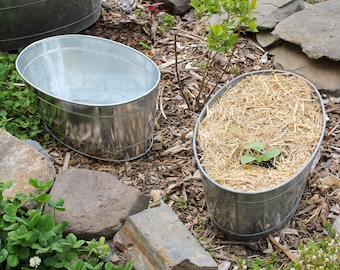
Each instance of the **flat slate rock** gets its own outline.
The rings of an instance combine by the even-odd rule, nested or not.
[[[129,217],[120,231],[114,236],[114,241],[117,246],[128,253],[134,263],[134,269],[139,270],[178,270],[182,269],[189,270],[217,270],[217,264],[206,250],[205,251],[194,237],[179,219],[177,215],[163,202],[160,207],[150,208],[135,215]]]
[[[299,46],[288,43],[286,43],[274,48],[269,50],[270,54],[274,55],[274,65],[276,65],[276,68],[282,69],[293,72],[298,73],[303,76],[312,83],[321,91],[325,93],[331,97],[340,97],[340,62],[332,61],[328,59],[313,59],[309,58],[304,54]]]
[[[299,45],[307,56],[314,59],[327,58],[337,61],[340,61],[340,33],[339,29],[340,25],[340,0],[329,0],[324,2],[313,5],[310,7],[296,13],[279,22],[272,33],[275,36],[294,44]]]
[[[43,182],[50,180],[54,180],[56,174],[55,171],[54,163],[45,155],[29,145],[13,136],[0,128],[0,182],[6,182],[10,180],[14,180],[14,183],[10,189],[4,191],[3,195],[6,197],[10,196],[13,197],[17,192],[21,191],[27,195],[31,192],[35,194],[40,192],[28,183],[30,179],[37,179]],[[26,207],[30,207],[27,204]]]
[[[255,16],[257,20],[258,29],[264,30],[267,29],[274,29],[277,23],[293,14],[298,11],[302,10],[304,6],[303,0],[257,0],[257,4],[256,9]]]
[[[127,217],[142,211],[148,207],[149,198],[136,189],[120,182],[117,177],[109,173],[82,169],[68,169],[60,172],[57,176],[51,191],[51,195],[52,199],[63,198],[65,211],[55,211],[47,206],[44,212],[54,214],[56,222],[67,221],[68,225],[65,229],[65,233],[73,233],[78,237],[84,239],[98,239],[101,235],[108,239],[112,237],[122,226]]]

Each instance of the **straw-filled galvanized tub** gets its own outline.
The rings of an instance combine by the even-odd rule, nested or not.
[[[47,128],[53,136],[67,146],[85,155],[100,159],[111,161],[124,161],[134,159],[145,154],[152,147],[155,114],[160,76],[159,70],[155,63],[143,54],[134,49],[122,44],[102,38],[83,35],[64,35],[44,39],[34,43],[23,50],[17,58],[16,65],[18,71],[35,95],[41,116]]]
[[[208,207],[211,219],[214,225],[230,239],[245,241],[256,241],[266,236],[271,233],[279,230],[291,219],[297,208],[309,176],[315,164],[318,160],[318,154],[325,131],[326,115],[321,96],[317,89],[309,82],[299,75],[285,71],[275,70],[266,70],[247,73],[235,78],[223,87],[211,98],[202,111],[197,121],[194,132],[193,143],[194,154],[197,165],[202,177]],[[315,101],[316,107],[319,107],[321,123],[319,134],[316,144],[306,162],[295,170],[291,177],[273,187],[262,190],[254,191],[244,191],[231,188],[221,183],[223,179],[214,179],[207,171],[205,164],[202,160],[206,152],[202,153],[202,148],[198,139],[200,132],[205,133],[200,128],[212,113],[212,106],[219,103],[223,95],[229,92],[232,87],[240,83],[243,79],[258,74],[268,75],[274,73],[282,74],[299,78],[309,86],[312,94],[310,99]],[[225,108],[218,117],[226,122],[222,127],[225,131],[235,135],[235,132],[230,132],[230,128],[229,124],[237,122],[237,117],[227,114],[228,109]],[[236,99],[240,101],[240,110],[235,114],[241,114],[244,108],[243,104],[247,103],[248,99]],[[223,155],[215,154],[220,160],[225,161],[226,157],[232,153],[224,151]],[[249,122],[252,127],[260,129],[264,127],[256,126],[254,119],[249,118]],[[293,99],[296,98],[296,92],[286,89]],[[264,94],[267,91],[277,92],[277,89],[262,89]],[[226,179],[238,183],[242,177],[238,178]],[[231,170],[233,169],[225,162],[224,167]],[[228,144],[226,138],[224,137],[221,144]],[[257,104],[257,108],[266,111],[266,107],[261,107]],[[265,182],[264,173],[259,185]],[[250,92],[249,99],[256,100]],[[284,134],[286,130],[281,130],[278,134]],[[243,171],[251,170],[246,166]],[[216,141],[216,145],[220,145],[220,141]],[[242,125],[246,126],[248,123],[243,122]],[[290,107],[295,108],[294,103]],[[240,163],[240,159],[234,159]],[[268,136],[274,136],[272,133]],[[294,117],[294,113],[290,116]],[[221,138],[217,136],[213,138]],[[248,136],[246,132],[245,137]]]
[[[96,22],[100,15],[101,5],[101,0],[69,0],[65,1],[59,0],[0,0],[0,50],[12,50],[22,48],[35,41],[46,37],[61,34],[68,34],[80,32]]]

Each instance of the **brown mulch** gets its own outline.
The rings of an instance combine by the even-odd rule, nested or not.
[[[199,112],[188,109],[177,82],[175,66],[174,36],[177,32],[178,69],[181,75],[181,81],[187,98],[192,101],[191,93],[195,93],[203,72],[196,66],[203,61],[206,54],[203,35],[204,28],[191,12],[180,18],[174,30],[167,30],[160,35],[150,30],[150,23],[147,18],[134,18],[121,13],[117,8],[102,9],[102,15],[97,23],[82,33],[103,37],[120,42],[144,52],[160,66],[162,74],[159,90],[159,100],[155,120],[154,144],[152,149],[144,156],[136,160],[119,163],[101,161],[83,156],[57,143],[48,145],[48,151],[54,158],[57,170],[68,168],[84,168],[112,173],[125,183],[138,189],[143,193],[150,196],[150,204],[157,204],[158,199],[163,199],[178,215],[180,219],[205,248],[212,253],[217,263],[225,261],[235,262],[236,257],[252,259],[258,257],[269,259],[271,254],[275,252],[278,256],[278,262],[283,265],[291,260],[289,251],[295,252],[301,242],[308,242],[315,233],[322,235],[327,220],[333,221],[340,212],[339,202],[340,190],[335,180],[340,174],[340,104],[332,103],[325,99],[328,120],[326,133],[321,149],[320,160],[309,180],[298,208],[292,219],[283,230],[257,242],[247,243],[227,240],[211,225],[205,201],[205,197],[199,173],[196,166],[191,145],[193,131]],[[253,36],[243,35],[240,39],[229,73],[222,77],[219,87],[235,76],[249,71],[272,68],[272,57],[254,41]],[[219,71],[228,61],[227,56],[218,56],[214,71],[210,74],[211,90],[215,91],[213,84],[215,78],[219,78]],[[209,97],[209,90],[201,100],[202,104],[204,97]],[[117,264],[122,263],[118,259]]]

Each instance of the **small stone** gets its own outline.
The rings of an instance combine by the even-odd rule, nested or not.
[[[262,47],[267,49],[273,46],[278,44],[280,41],[280,39],[272,35],[270,30],[265,30],[261,31],[260,30],[257,34],[256,32],[256,39],[257,41]]]
[[[201,269],[208,270],[212,269],[217,270],[217,265],[208,252],[204,250],[194,237],[183,224],[175,213],[163,202],[160,207],[150,208],[140,213],[129,217],[120,231],[115,235],[114,240],[115,244],[121,249],[128,253],[134,263],[135,270],[177,270],[181,269],[192,270],[197,270]]]
[[[52,199],[63,198],[65,211],[55,211],[47,206],[44,212],[54,214],[56,222],[67,221],[68,225],[65,229],[65,233],[73,233],[78,237],[84,239],[97,239],[101,236],[107,238],[112,238],[115,233],[121,228],[126,218],[130,215],[135,214],[147,208],[149,200],[148,197],[139,192],[138,190],[121,183],[116,176],[105,172],[94,171],[83,169],[68,169],[60,172],[57,176],[51,191],[51,195]]]

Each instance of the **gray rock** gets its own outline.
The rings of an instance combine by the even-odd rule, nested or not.
[[[46,157],[41,153],[32,147],[3,130],[0,129],[0,182],[6,182],[10,180],[15,181],[11,188],[3,192],[4,197],[13,196],[18,192],[21,191],[27,195],[32,192],[38,194],[38,190],[29,184],[29,180],[35,178],[43,182],[50,180],[54,180],[55,176],[55,168],[53,162]],[[30,208],[28,202],[25,206]]]
[[[321,59],[317,60],[308,58],[301,50],[301,48],[292,44],[286,43],[280,46],[269,50],[270,54],[274,55],[274,64],[280,68],[290,71],[298,73],[302,75],[311,82],[321,91],[333,97],[340,97],[340,62],[337,62],[326,59]]]
[[[141,193],[136,189],[123,184],[113,175],[108,173],[83,169],[68,169],[60,172],[57,176],[51,191],[51,195],[52,199],[63,198],[64,202],[65,211],[55,211],[47,206],[44,213],[51,213],[55,216],[56,222],[67,221],[68,225],[65,229],[66,233],[74,233],[78,238],[87,239],[98,238],[101,236],[108,238],[112,238],[115,233],[121,228],[126,218],[130,215],[140,212],[148,207],[149,198]]]
[[[304,6],[303,4],[303,0],[257,0],[257,4],[255,16],[257,20],[258,29],[273,29],[277,23],[293,14],[298,11],[302,10]]]
[[[123,227],[114,237],[114,241],[117,246],[128,253],[134,263],[135,270],[173,270],[178,269],[194,270],[205,269],[203,270],[217,269],[217,265],[208,252],[206,252],[179,219],[177,215],[166,205],[163,202],[160,207],[152,208],[146,210],[138,214],[129,217]]]
[[[323,58],[327,58],[338,61],[340,60],[340,30],[339,32],[340,18],[339,14],[340,6],[340,0],[328,0],[298,12],[281,21],[277,25],[272,33],[275,36],[287,41],[301,46],[304,53],[308,54],[308,57],[316,59]]]
[[[264,31],[259,31],[256,35],[256,39],[257,41],[262,47],[267,49],[275,45],[276,45],[282,41],[281,39],[275,37],[271,34],[271,30],[262,30]]]
[[[169,13],[178,15],[182,15],[189,11],[191,7],[189,3],[190,3],[190,0],[165,0],[160,2],[164,2],[164,5],[161,7],[169,11]]]

